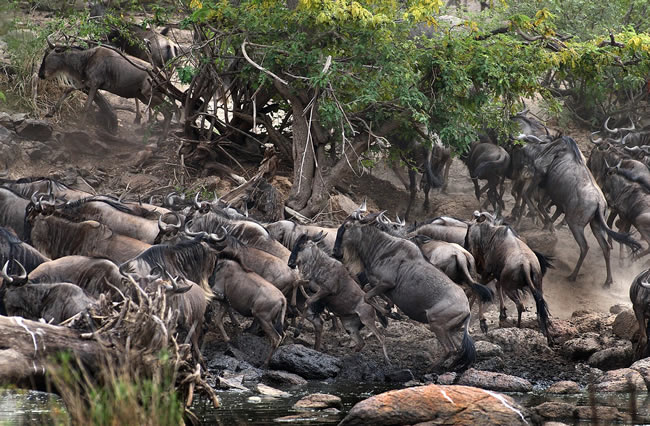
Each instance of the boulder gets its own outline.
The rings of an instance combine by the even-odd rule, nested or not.
[[[23,138],[31,140],[42,141],[48,141],[52,135],[53,129],[51,125],[47,121],[31,119],[25,119],[23,122],[16,126],[16,133]]]
[[[632,341],[633,337],[639,330],[639,326],[635,316],[634,311],[630,309],[626,309],[616,315],[616,317],[612,326],[612,331],[614,335],[622,339]]]
[[[565,342],[578,336],[579,333],[577,329],[570,321],[558,319],[552,319],[552,325],[549,330],[550,333],[554,340],[556,344],[562,344]]]
[[[560,381],[554,383],[548,388],[546,390],[547,393],[562,394],[573,394],[580,393],[581,391],[579,386],[577,382],[571,381]]]
[[[588,360],[588,365],[604,370],[611,370],[628,367],[632,363],[633,357],[633,353],[632,344],[629,342],[625,342],[620,345],[601,350],[591,355]]]
[[[485,336],[489,341],[498,345],[505,351],[515,351],[520,352],[523,350],[546,353],[551,353],[552,351],[547,344],[547,339],[537,330],[525,328],[520,329],[514,328],[501,328],[490,331]]]
[[[281,397],[285,398],[287,397],[291,397],[291,394],[271,387],[260,383],[261,384],[257,384],[256,388],[258,392],[259,393],[266,396],[275,397],[273,398]]]
[[[23,158],[30,161],[38,160],[46,158],[50,158],[52,154],[52,150],[45,144],[41,142],[37,141],[23,141],[19,144],[23,154]]]
[[[594,337],[580,337],[566,341],[562,346],[562,353],[568,358],[574,360],[585,359],[601,349],[602,347],[599,341]]]
[[[506,392],[528,392],[532,391],[532,384],[528,381],[522,378],[501,373],[477,370],[472,368],[464,372],[459,379],[457,384],[478,387],[484,389]]]
[[[609,310],[610,313],[616,315],[624,311],[629,309],[628,306],[621,304],[617,304],[612,306],[611,306]]]
[[[337,381],[352,382],[381,383],[385,381],[385,376],[384,372],[385,366],[371,359],[366,358],[363,354],[355,353],[356,354],[349,355],[341,359],[341,369],[337,377]]]
[[[650,389],[650,357],[635,361],[629,368],[638,372],[639,372],[644,379],[649,389]]]
[[[331,208],[333,213],[342,213],[346,216],[352,213],[359,207],[360,203],[355,202],[347,196],[341,194],[337,194],[330,197]]]
[[[0,143],[7,143],[12,137],[12,132],[4,126],[0,125]]]
[[[597,423],[604,424],[605,422],[620,421],[629,421],[629,417],[621,413],[620,413],[618,409],[614,407],[600,406],[577,406],[573,413],[573,417],[579,419],[590,420],[597,419]]]
[[[595,385],[594,390],[598,392],[629,392],[632,388],[636,389],[636,392],[646,392],[647,388],[643,376],[638,371],[628,368],[621,369],[608,371],[601,377],[600,382]]]
[[[295,403],[293,408],[300,411],[305,410],[321,410],[330,408],[334,408],[338,409],[342,408],[342,402],[340,397],[328,394],[316,393],[317,394],[312,394],[302,398]]]
[[[572,314],[571,321],[577,329],[579,333],[585,333],[590,332],[599,333],[605,330],[609,324],[609,315],[607,314],[590,311],[577,311]]]
[[[5,112],[0,112],[0,126],[2,126],[10,130],[14,130],[15,126],[12,118],[11,115]]]
[[[498,345],[487,341],[478,341],[475,343],[475,347],[478,359],[487,359],[499,356],[503,356],[503,352],[502,348]]]
[[[339,373],[341,364],[339,358],[325,354],[303,346],[299,344],[290,344],[278,348],[274,354],[270,362],[270,367],[275,369],[282,370],[297,374],[308,379],[324,379],[334,377]]]
[[[364,425],[371,425],[378,426],[400,424],[416,424],[430,422],[429,424],[476,424],[509,425],[523,424],[527,422],[523,409],[510,397],[493,392],[466,386],[443,386],[431,384],[426,386],[421,386],[387,392],[372,397],[356,404],[342,421],[339,426]]]
[[[284,371],[273,370],[269,370],[263,373],[262,379],[265,381],[278,384],[290,385],[299,386],[307,384],[307,380],[296,374],[294,374]]]
[[[546,419],[571,418],[576,407],[572,404],[563,402],[556,402],[552,401],[550,402],[545,402],[537,406],[533,409],[536,414]]]
[[[399,370],[394,370],[386,374],[385,377],[386,382],[397,383],[405,383],[410,381],[414,379],[413,374],[410,369],[401,369]]]

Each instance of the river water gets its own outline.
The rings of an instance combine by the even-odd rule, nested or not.
[[[369,397],[393,389],[390,385],[323,383],[311,382],[307,385],[295,388],[278,388],[291,394],[291,397],[281,398],[264,397],[250,392],[239,392],[229,391],[219,392],[222,408],[215,409],[209,401],[198,397],[191,408],[203,423],[228,426],[282,424],[298,425],[335,424],[339,422],[350,408],[359,401]],[[18,390],[0,390],[0,425],[45,425],[66,423],[59,396],[41,392]],[[626,393],[612,393],[565,395],[553,395],[534,392],[527,394],[511,394],[515,400],[525,407],[533,407],[547,401],[567,402],[575,405],[586,406],[590,405],[616,407],[620,412],[630,414],[634,424],[650,424],[650,393],[643,393],[632,397]],[[319,412],[299,413],[291,408],[299,398],[317,392],[334,394],[342,398],[343,407],[340,413],[333,412],[317,413]],[[594,424],[593,420],[582,420],[577,422],[573,419],[563,419],[572,424],[578,423],[584,425]],[[52,414],[57,414],[57,423],[53,419]],[[600,424],[612,423],[600,421]]]

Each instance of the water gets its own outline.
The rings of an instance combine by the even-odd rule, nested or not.
[[[208,400],[200,397],[195,399],[192,410],[204,424],[229,425],[259,425],[280,424],[299,425],[336,424],[341,420],[354,404],[369,397],[396,388],[388,384],[351,384],[312,382],[302,387],[278,387],[278,389],[291,393],[291,397],[283,398],[274,398],[262,396],[252,392],[218,391],[221,402],[221,408],[215,409]],[[66,419],[59,396],[41,392],[20,390],[0,390],[0,425],[45,425],[66,423]],[[590,395],[586,393],[574,395],[551,395],[540,392],[510,395],[521,405],[530,408],[548,401],[565,402],[580,406],[589,406],[593,403],[598,406],[615,407],[622,413],[636,413],[631,422],[637,424],[650,424],[650,393],[641,393],[633,396],[627,393],[601,393]],[[322,413],[316,412],[300,413],[292,409],[293,404],[302,397],[314,393],[329,393],[341,397],[343,406],[339,413]],[[590,425],[593,421],[568,418],[563,420],[571,424]],[[53,414],[57,414],[58,423],[53,420]]]
[[[67,420],[61,399],[55,395],[43,392],[23,390],[0,389],[0,425],[43,425],[66,424]],[[53,416],[57,416],[58,422],[55,422]]]

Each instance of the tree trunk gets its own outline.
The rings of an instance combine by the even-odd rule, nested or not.
[[[88,367],[90,371],[94,371],[106,354],[111,353],[112,349],[103,346],[94,340],[83,339],[80,333],[70,328],[45,324],[17,317],[8,317],[0,316],[0,336],[4,336],[0,341],[0,385],[13,384],[30,387],[39,387],[36,383],[44,383],[43,379],[46,373],[48,359],[60,352],[65,351],[71,352]]]

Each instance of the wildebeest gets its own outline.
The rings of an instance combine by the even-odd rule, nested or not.
[[[69,201],[92,196],[92,194],[81,190],[71,188],[64,184],[56,180],[45,177],[31,177],[14,180],[0,179],[0,185],[13,191],[25,199],[30,199],[34,193],[45,194],[50,194],[60,200]]]
[[[4,303],[5,315],[14,316],[20,316],[27,319],[36,320],[43,319],[54,324],[58,324],[80,313],[88,310],[96,301],[86,295],[80,287],[70,283],[33,284],[28,282],[28,277],[26,272],[20,275],[9,275],[7,272],[9,260],[0,272],[0,276],[3,280],[0,296]]]
[[[33,247],[25,242],[21,241],[13,231],[4,227],[0,227],[0,263],[3,264],[10,260],[14,260],[20,263],[26,270],[29,273],[43,263],[50,261],[50,259],[46,257]],[[8,273],[18,272],[15,269],[16,262],[11,262]]]
[[[120,301],[122,296],[134,296],[130,285],[115,263],[107,259],[73,255],[64,257],[43,263],[36,268],[29,274],[30,283],[47,283],[66,282],[75,284],[84,290],[87,295],[97,298],[102,294],[108,295],[111,300]]]
[[[160,92],[154,88],[153,80],[150,74],[151,65],[139,59],[126,56],[106,47],[100,46],[87,49],[76,47],[69,47],[55,46],[51,44],[43,59],[38,74],[40,79],[49,79],[61,73],[65,73],[69,77],[74,80],[79,90],[83,90],[88,96],[83,112],[84,116],[88,114],[92,103],[98,90],[104,90],[124,98],[134,98],[153,108],[164,103],[164,99]],[[165,131],[171,119],[171,111],[165,111]],[[58,108],[70,90],[57,103]],[[139,108],[137,108],[136,120],[139,120]]]
[[[518,317],[517,325],[521,328],[521,317],[524,307],[521,301],[519,292],[529,290],[532,294],[536,304],[538,321],[540,329],[547,339],[549,345],[553,345],[553,340],[549,330],[549,315],[547,305],[543,297],[542,280],[545,273],[550,264],[549,259],[530,249],[509,226],[496,224],[493,216],[488,213],[474,212],[475,219],[468,227],[465,244],[465,248],[471,252],[475,259],[484,281],[491,278],[496,278],[500,305],[500,321],[507,319],[503,296],[504,292],[517,305]]]
[[[468,332],[470,317],[470,310],[468,300],[463,290],[427,260],[415,244],[402,238],[391,236],[372,225],[378,215],[361,216],[358,209],[352,216],[348,217],[338,230],[334,252],[334,256],[339,259],[344,259],[344,263],[361,263],[370,283],[374,286],[364,297],[367,303],[376,295],[385,294],[407,315],[413,320],[427,324],[435,334],[445,350],[447,357],[453,353],[458,353],[458,357],[451,364],[451,368],[466,368],[474,362],[476,356],[473,342]]]
[[[116,263],[121,263],[133,258],[148,249],[151,245],[130,237],[116,234],[107,227],[95,221],[86,221],[78,223],[72,222],[54,215],[44,215],[36,214],[29,220],[31,228],[30,235],[32,244],[45,255],[54,259],[70,255],[81,255],[107,258]]]
[[[401,174],[401,169],[393,165],[393,169],[405,188],[410,194],[409,200],[405,214],[405,219],[408,220],[417,191],[417,174],[422,173],[421,185],[425,194],[423,209],[428,212],[429,206],[429,191],[433,188],[442,188],[442,192],[446,191],[449,171],[452,161],[450,148],[444,146],[437,135],[431,142],[431,148],[427,145],[420,136],[410,138],[400,134],[393,134],[388,138],[391,144],[395,145],[400,150],[400,159],[408,168],[409,182]]]
[[[648,339],[650,335],[650,269],[647,269],[635,277],[630,287],[629,293],[635,315],[639,325],[640,338],[635,353],[635,359],[640,359],[650,356],[650,343]]]
[[[271,350],[264,362],[265,367],[269,362],[272,356],[284,337],[283,325],[287,306],[287,301],[281,291],[258,275],[246,269],[236,258],[222,253],[215,269],[215,280],[212,288],[219,305],[215,317],[216,323],[226,342],[230,340],[223,325],[223,318],[229,306],[242,315],[248,317],[254,317],[268,337],[271,344]]]
[[[171,60],[179,55],[180,50],[178,45],[166,36],[170,28],[164,28],[160,33],[151,29],[146,29],[136,24],[130,24],[123,28],[117,28],[111,31],[108,35],[109,42],[128,54],[148,62],[152,60],[156,67],[163,67]]]
[[[483,206],[485,207],[488,202],[491,203],[496,214],[499,215],[504,206],[502,198],[505,178],[510,174],[510,156],[506,150],[502,147],[491,143],[473,143],[469,151],[461,156],[469,171],[471,179],[474,185],[476,198],[480,203],[480,196],[487,187],[487,199]],[[488,180],[484,188],[479,187],[479,180]]]
[[[0,187],[0,226],[11,228],[22,240],[26,239],[24,228],[26,209],[30,201],[22,197],[18,194],[9,189]]]
[[[359,332],[364,325],[374,334],[381,344],[385,361],[390,363],[386,349],[383,335],[375,325],[375,307],[364,300],[364,293],[341,263],[331,257],[318,247],[318,240],[324,237],[322,233],[311,237],[306,234],[302,234],[295,243],[288,264],[292,269],[298,267],[305,279],[309,280],[310,288],[315,292],[306,301],[307,308],[312,310],[310,321],[314,324],[316,336],[315,345],[316,350],[320,349],[323,324],[318,309],[312,309],[313,304],[318,303],[340,318],[344,328],[351,336],[356,345],[355,351],[360,351],[365,344]]]
[[[604,286],[609,287],[612,282],[612,278],[610,262],[610,247],[606,238],[607,234],[618,242],[629,246],[634,252],[640,248],[640,244],[628,235],[613,231],[606,223],[605,218],[607,203],[603,194],[585,163],[585,160],[576,143],[572,138],[563,136],[545,147],[535,162],[536,179],[544,189],[552,201],[565,215],[565,219],[574,237],[580,248],[580,255],[575,268],[568,279],[575,281],[588,250],[588,246],[584,234],[584,228],[588,223],[602,250],[605,259],[607,274]],[[553,223],[543,209],[541,212],[547,221]]]
[[[229,219],[223,215],[211,211],[197,216],[195,216],[187,225],[187,229],[191,232],[205,232],[213,234],[220,234],[223,226],[228,233],[250,247],[254,247],[270,253],[286,262],[290,255],[290,251],[279,242],[272,237],[265,227],[256,221],[239,219],[237,220]]]
[[[297,240],[302,234],[315,235],[322,231],[326,234],[323,239],[320,240],[319,244],[326,252],[331,253],[333,249],[336,238],[336,233],[339,228],[327,228],[309,225],[303,225],[287,220],[281,220],[276,222],[267,224],[265,226],[271,236],[281,243],[284,246],[290,250],[294,247]]]
[[[426,236],[434,240],[445,241],[452,243],[458,244],[462,246],[464,242],[468,224],[460,219],[450,217],[442,216],[416,224],[408,229],[408,236],[411,237],[417,235],[421,235]]]

